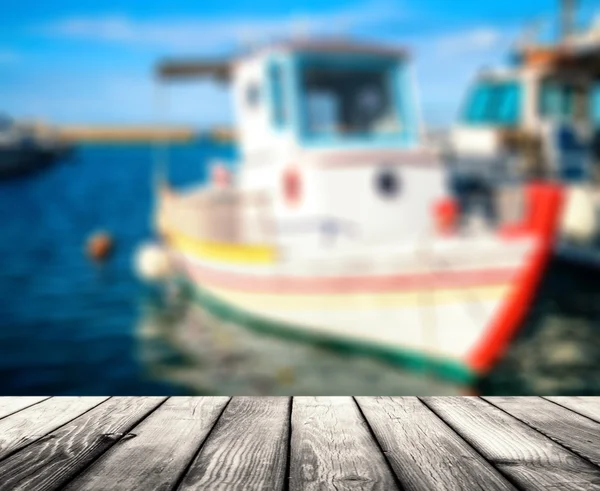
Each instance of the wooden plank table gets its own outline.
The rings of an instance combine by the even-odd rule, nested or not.
[[[600,490],[600,398],[586,397],[290,397],[48,397],[5,398],[0,398],[0,491],[33,490],[290,490],[424,490]]]

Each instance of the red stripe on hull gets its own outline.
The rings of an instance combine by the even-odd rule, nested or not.
[[[375,293],[414,291],[424,289],[463,288],[497,285],[513,281],[518,271],[514,269],[501,268],[472,271],[450,272],[443,272],[432,274],[413,274],[378,276],[319,277],[261,276],[220,271],[186,262],[184,266],[188,272],[199,282],[214,286],[256,293],[309,294],[317,295],[322,294]]]
[[[483,374],[491,369],[506,350],[521,326],[528,312],[550,256],[559,214],[562,206],[562,191],[560,186],[536,184],[529,187],[528,192],[529,213],[525,223],[530,233],[534,233],[541,238],[540,245],[528,264],[520,273],[516,281],[516,286],[503,304],[491,325],[485,338],[472,350],[467,359],[468,366],[475,371]]]

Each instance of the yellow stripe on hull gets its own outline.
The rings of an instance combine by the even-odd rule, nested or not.
[[[337,309],[346,310],[361,309],[428,306],[453,303],[480,301],[490,301],[499,300],[506,296],[510,288],[509,284],[472,288],[460,288],[441,290],[394,293],[364,294],[295,295],[291,294],[265,294],[249,293],[211,287],[203,283],[202,288],[206,289],[223,299],[241,307],[247,307],[271,310],[298,310]]]
[[[201,241],[179,233],[169,233],[165,235],[167,241],[171,247],[194,256],[200,259],[205,259],[229,263],[242,264],[272,264],[276,262],[276,250],[273,246],[257,245],[246,245],[227,243],[211,242]]]

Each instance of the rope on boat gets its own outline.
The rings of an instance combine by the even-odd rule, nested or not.
[[[166,136],[162,137],[158,136],[155,140],[154,150],[153,188],[156,196],[160,190],[168,185],[168,141]],[[166,119],[167,109],[167,99],[160,81],[156,81],[155,90],[154,105],[156,121],[159,125]]]

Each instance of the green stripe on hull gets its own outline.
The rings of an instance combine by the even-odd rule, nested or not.
[[[456,383],[468,385],[477,380],[477,374],[462,363],[457,361],[432,357],[409,349],[393,348],[366,342],[360,342],[326,334],[322,332],[318,333],[310,332],[304,328],[280,321],[271,320],[242,310],[216,297],[183,277],[182,281],[193,288],[195,298],[210,313],[223,320],[236,323],[262,333],[320,345],[326,348],[351,354],[374,356],[387,362],[415,372],[432,375]]]

